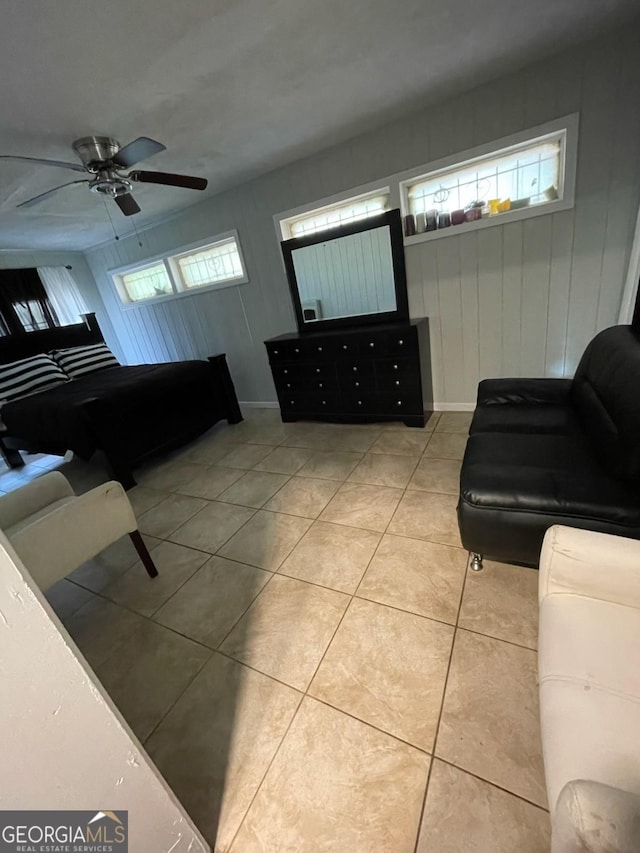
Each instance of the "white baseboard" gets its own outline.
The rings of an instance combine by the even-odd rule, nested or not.
[[[452,403],[434,402],[434,411],[441,411],[443,412],[452,411],[473,412],[476,407],[476,403]]]
[[[275,401],[239,401],[240,407],[249,408],[247,409],[256,408],[260,408],[279,409],[279,404]]]

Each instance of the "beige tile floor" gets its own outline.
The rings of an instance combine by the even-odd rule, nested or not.
[[[377,425],[282,424],[275,410],[251,410],[240,426],[219,425],[192,445],[138,474],[139,485],[129,493],[161,575],[150,581],[128,540],[121,541],[48,591],[49,600],[157,765],[218,853],[333,851],[344,853],[541,853],[549,849],[549,826],[542,771],[536,689],[536,572],[488,561],[482,575],[469,572],[456,525],[457,480],[470,417],[462,412],[435,416],[426,430]],[[24,470],[0,475],[0,491],[9,491],[59,463],[49,457],[32,457]],[[89,487],[105,474],[75,461],[61,465],[79,491]]]

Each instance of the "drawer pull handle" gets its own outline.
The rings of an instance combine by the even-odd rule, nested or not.
[[[357,380],[355,383],[355,387],[359,387],[360,384]]]
[[[400,385],[400,381],[398,380],[396,380],[395,383],[396,386],[399,386]]]
[[[398,343],[401,347],[404,343],[404,342],[401,338],[398,342]]]
[[[291,388],[291,384],[289,383],[287,383],[287,388]]]
[[[370,342],[369,345],[370,347],[374,347],[375,346],[374,342]]]
[[[323,383],[319,383],[319,388],[323,388]]]
[[[359,371],[358,370],[358,369],[355,365],[353,368],[354,373],[355,372]]]
[[[286,369],[284,369],[283,373],[286,374],[288,373],[288,370]]]
[[[359,400],[358,403],[358,405],[362,405],[362,401]]]
[[[298,353],[300,352],[299,348],[295,348],[295,352]]]
[[[274,350],[274,354],[276,355],[280,353],[279,352],[278,350]]]
[[[323,348],[324,347],[320,346],[316,349],[318,349],[318,351],[322,352]]]
[[[316,373],[320,373],[321,371],[321,369],[320,368],[316,368]]]
[[[397,370],[398,369],[398,365],[396,364],[393,365],[394,370]]]
[[[293,406],[294,402],[292,399],[290,402],[291,406],[292,404]]]
[[[348,349],[348,345],[343,345],[343,350],[347,350]]]
[[[402,405],[402,401],[400,400],[398,400],[397,403],[398,406],[401,406]]]
[[[322,402],[323,405],[326,405],[326,401],[324,399]]]

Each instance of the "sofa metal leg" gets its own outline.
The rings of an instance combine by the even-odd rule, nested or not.
[[[129,534],[130,538],[134,545],[142,563],[151,578],[154,578],[159,574],[145,543],[139,531],[137,530]]]
[[[483,556],[475,552],[471,553],[470,569],[475,572],[483,571]]]

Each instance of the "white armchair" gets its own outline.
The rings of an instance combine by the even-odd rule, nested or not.
[[[640,541],[556,525],[546,533],[541,555],[539,583],[540,624],[539,657],[540,707],[544,761],[549,806],[552,820],[552,853],[637,853],[640,849]]]
[[[111,480],[77,497],[66,478],[59,471],[44,475],[15,491],[0,497],[0,526],[38,586],[44,590],[85,562],[125,535],[129,535],[150,577],[157,577],[157,570],[137,527],[137,522],[128,498],[120,483]]]

